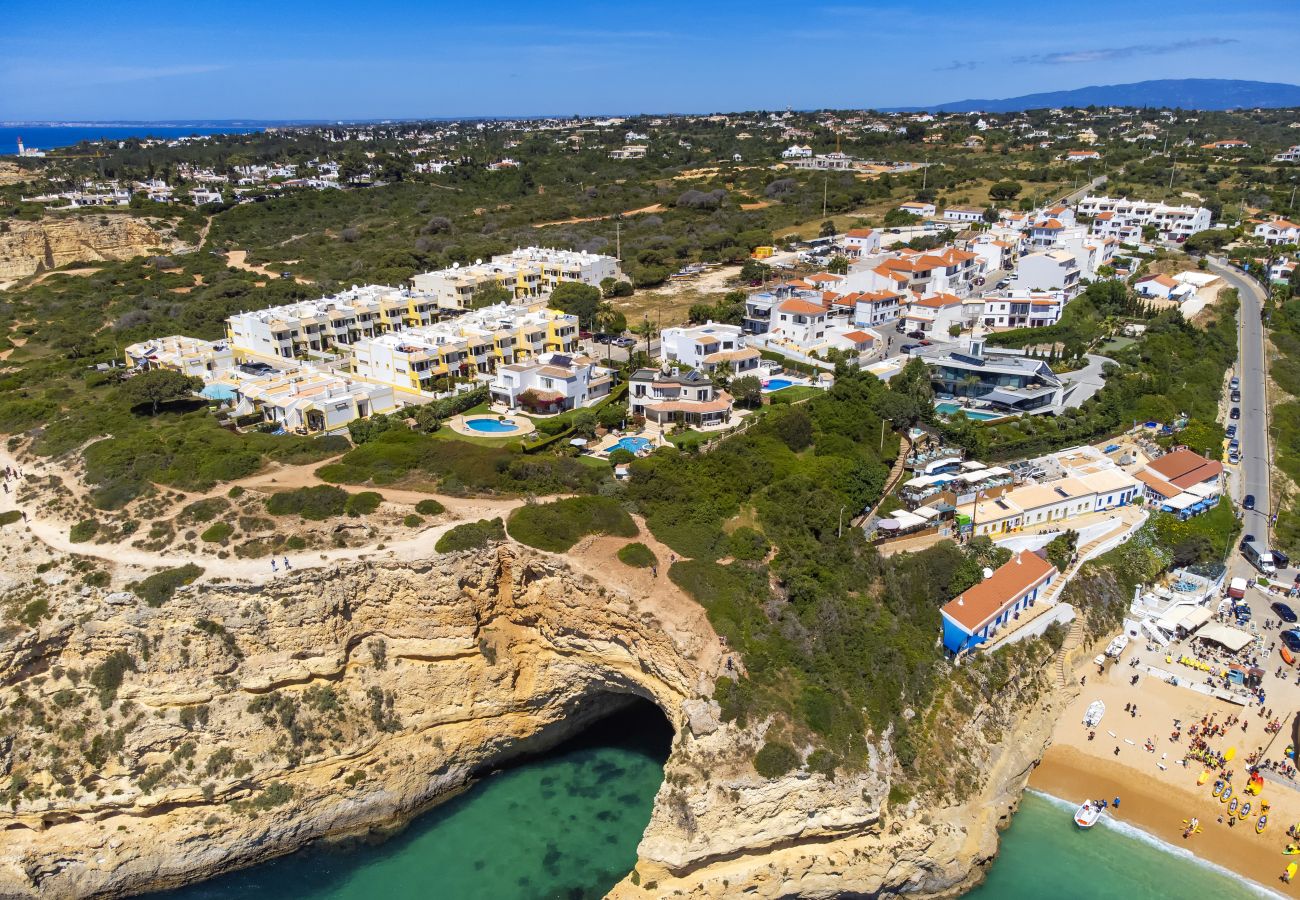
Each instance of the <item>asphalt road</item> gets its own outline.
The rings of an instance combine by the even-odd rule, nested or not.
[[[1264,296],[1262,289],[1251,279],[1229,268],[1211,263],[1211,269],[1238,291],[1241,303],[1239,317],[1239,357],[1236,373],[1240,379],[1241,401],[1235,405],[1240,407],[1242,417],[1237,423],[1242,455],[1238,481],[1238,501],[1251,494],[1255,499],[1255,510],[1243,511],[1244,532],[1268,542],[1270,509],[1270,459],[1265,379],[1266,375],[1263,331],[1261,313]]]

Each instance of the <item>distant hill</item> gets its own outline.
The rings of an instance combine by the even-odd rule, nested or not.
[[[885,111],[898,112],[928,111],[1005,113],[1039,108],[1103,106],[1154,107],[1212,110],[1261,107],[1300,107],[1300,85],[1229,79],[1165,79],[1113,85],[1097,85],[1068,90],[1038,93],[1003,99],[972,99],[921,107],[899,107]]]

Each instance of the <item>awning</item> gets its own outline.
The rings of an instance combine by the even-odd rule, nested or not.
[[[1186,489],[1186,493],[1190,494],[1203,499],[1209,499],[1219,496],[1220,490],[1217,481],[1214,483],[1202,483],[1194,485]]]
[[[1212,615],[1211,610],[1207,607],[1195,607],[1185,614],[1178,623],[1178,627],[1188,632],[1192,632],[1204,625],[1209,621]]]
[[[1187,492],[1183,492],[1167,500],[1162,504],[1164,508],[1176,511],[1181,511],[1190,508],[1200,501],[1201,499]]]
[[[928,520],[936,518],[940,515],[940,510],[927,506],[922,506],[913,511],[915,514]]]
[[[966,461],[961,464],[962,470],[971,471],[981,469],[985,469],[986,467],[984,463],[972,460],[970,461]]]
[[[926,519],[909,511],[899,510],[892,513],[892,517],[900,523],[900,527],[906,529],[920,526],[926,524]]]
[[[1220,644],[1233,652],[1238,652],[1250,644],[1255,639],[1249,634],[1239,629],[1219,623],[1211,623],[1206,625],[1198,632],[1197,637]]]

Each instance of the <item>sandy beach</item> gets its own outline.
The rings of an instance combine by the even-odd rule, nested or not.
[[[1286,896],[1300,894],[1300,883],[1285,885],[1279,879],[1291,858],[1283,855],[1289,825],[1300,821],[1300,788],[1268,781],[1259,797],[1250,798],[1255,814],[1228,827],[1227,807],[1211,794],[1215,772],[1202,787],[1195,783],[1206,767],[1193,759],[1181,765],[1190,742],[1186,727],[1214,714],[1218,723],[1235,714],[1248,726],[1243,733],[1240,722],[1224,736],[1210,740],[1210,747],[1221,752],[1236,748],[1236,759],[1227,765],[1239,795],[1248,778],[1244,757],[1262,746],[1268,747],[1267,758],[1281,758],[1290,738],[1290,714],[1277,710],[1285,726],[1276,738],[1265,733],[1266,719],[1258,717],[1258,707],[1242,707],[1143,675],[1137,686],[1128,685],[1134,671],[1122,663],[1097,677],[1095,667],[1087,666],[1087,682],[1062,716],[1044,758],[1031,777],[1029,786],[1075,804],[1087,798],[1121,798],[1120,808],[1106,813]],[[1082,722],[1087,705],[1098,698],[1107,706],[1092,742]],[[1268,827],[1257,835],[1255,825],[1261,800],[1271,803]],[[1192,816],[1198,817],[1203,831],[1184,840],[1183,821]],[[1174,720],[1180,720],[1185,728],[1178,743],[1171,740]],[[1126,703],[1137,703],[1138,716],[1125,712]],[[1148,753],[1143,744],[1152,739],[1156,751]]]

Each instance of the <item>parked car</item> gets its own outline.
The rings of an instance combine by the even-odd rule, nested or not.
[[[1288,555],[1282,551],[1273,548],[1272,553],[1276,567],[1280,570],[1281,569],[1289,568],[1290,559]]]
[[[630,348],[635,346],[637,342],[634,338],[624,336],[622,337],[617,337],[612,340],[612,345],[622,348]]]
[[[1239,390],[1232,390],[1230,398],[1232,402],[1241,402],[1241,394]]]
[[[593,342],[599,344],[608,344],[612,343],[613,337],[612,335],[605,333],[596,333],[592,338]]]
[[[1248,510],[1254,510],[1256,501],[1254,494],[1249,494],[1245,496],[1242,505],[1243,509]]]
[[[1230,383],[1230,389],[1235,390],[1239,388],[1240,384],[1240,379],[1236,376],[1232,376]]]
[[[1298,621],[1297,615],[1287,604],[1280,602],[1275,602],[1271,604],[1271,608],[1283,622],[1290,624]]]
[[[927,339],[923,339],[917,342],[919,346],[929,346],[933,343]]]
[[[1280,636],[1283,643],[1286,648],[1293,653],[1300,652],[1300,634],[1295,629],[1282,632]]]
[[[1244,549],[1247,544],[1255,541],[1255,536],[1252,534],[1245,534],[1242,538],[1239,544],[1239,549]]]
[[[920,345],[915,343],[903,344],[899,349],[901,353],[909,353],[913,350],[918,348]]]
[[[925,332],[920,330],[915,330],[907,333],[907,335],[910,338],[919,340],[925,338]]]
[[[1226,428],[1226,433],[1229,438],[1234,437],[1237,433],[1239,427],[1235,424],[1231,424]]]
[[[1239,464],[1241,459],[1239,452],[1235,450],[1231,450],[1229,454],[1229,458],[1228,460],[1230,464],[1235,465]]]
[[[1240,419],[1240,411],[1239,407],[1233,407],[1230,411],[1230,419],[1235,420]]]

